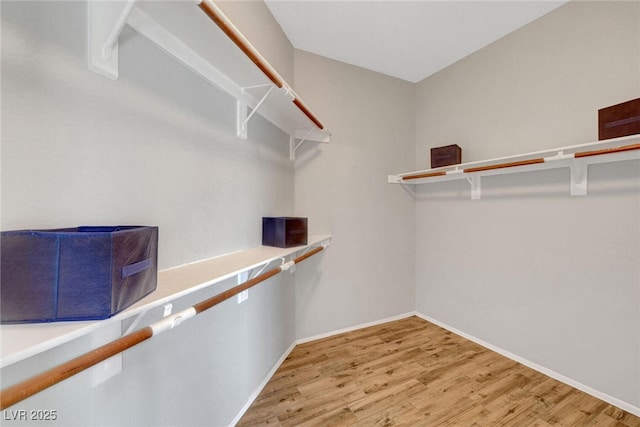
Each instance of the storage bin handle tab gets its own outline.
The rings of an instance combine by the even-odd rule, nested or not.
[[[142,261],[127,265],[122,267],[122,279],[129,277],[148,269],[152,266],[153,262],[152,258],[149,258]]]

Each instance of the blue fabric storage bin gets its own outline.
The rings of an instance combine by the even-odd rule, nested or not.
[[[1,232],[0,309],[0,323],[22,323],[104,319],[120,312],[156,289],[157,275],[158,227],[128,226],[100,227],[83,227],[47,230],[25,230]]]

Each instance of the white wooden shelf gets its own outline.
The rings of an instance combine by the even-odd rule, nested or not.
[[[210,83],[228,93],[236,99],[237,136],[243,139],[247,139],[247,128],[254,111],[290,135],[291,158],[295,159],[295,149],[305,141],[329,143],[330,135],[324,125],[299,97],[293,89],[262,56],[211,0],[189,1],[125,1],[88,2],[89,69],[113,79],[118,78],[118,41],[123,28],[127,25],[146,37],[187,67]]]
[[[571,195],[587,195],[588,166],[592,164],[618,162],[627,160],[640,159],[640,134],[624,137],[516,155],[474,162],[464,163],[445,167],[404,173],[388,176],[388,182],[395,184],[425,184],[456,180],[467,180],[471,187],[471,199],[480,199],[482,193],[481,178],[487,176],[518,173],[560,168],[569,168],[571,173]]]
[[[289,248],[281,248],[262,246],[160,271],[156,290],[124,311],[108,319],[97,321],[60,322],[5,325],[0,325],[0,367],[5,367],[93,332],[110,324],[120,325],[121,321],[143,315],[153,309],[165,305],[185,296],[235,277],[243,280],[256,271],[260,271],[273,262],[285,262],[317,246],[329,246],[332,235],[308,236],[308,245]]]

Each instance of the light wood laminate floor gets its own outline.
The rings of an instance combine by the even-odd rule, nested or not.
[[[419,318],[411,317],[404,319],[358,330],[299,345],[289,355],[240,421],[239,426],[271,425],[282,426],[582,426],[640,427],[639,418]]]

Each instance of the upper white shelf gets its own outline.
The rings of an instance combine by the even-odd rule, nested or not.
[[[282,248],[262,246],[160,271],[158,277],[156,290],[119,314],[105,320],[22,324],[9,324],[0,326],[0,367],[5,367],[90,333],[109,324],[141,315],[185,296],[235,277],[246,279],[246,275],[254,270],[259,270],[273,262],[297,256],[315,246],[329,246],[332,235],[308,236],[308,245],[289,248]]]
[[[571,195],[587,195],[587,167],[591,164],[616,162],[634,159],[640,159],[640,134],[624,137],[516,155],[474,162],[465,163],[438,168],[404,173],[388,176],[388,183],[405,184],[420,184],[456,180],[467,180],[471,186],[471,199],[481,199],[481,177],[504,174],[509,174],[566,167],[570,169],[571,175]]]
[[[237,135],[244,140],[247,136],[247,124],[255,111],[291,136],[292,159],[296,148],[303,141],[329,142],[330,136],[324,125],[288,84],[211,0],[191,1],[129,1],[89,2],[89,68],[115,80],[118,76],[118,38],[126,24],[146,37],[207,81],[228,93],[237,100]]]

